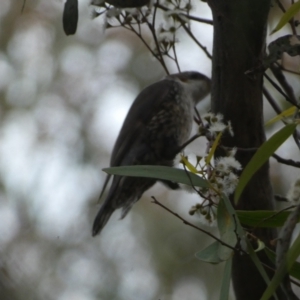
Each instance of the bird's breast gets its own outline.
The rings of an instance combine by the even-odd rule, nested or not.
[[[155,151],[157,155],[163,157],[174,156],[175,150],[179,148],[189,137],[191,132],[193,120],[193,103],[191,99],[183,94],[177,94],[174,98],[162,104],[160,108],[154,116],[151,119],[147,127],[147,134],[146,138],[151,148]],[[172,155],[168,154],[172,153]]]

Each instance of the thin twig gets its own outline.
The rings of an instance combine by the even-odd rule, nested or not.
[[[196,193],[201,197],[206,200],[206,199],[202,193],[201,194],[200,190],[196,189],[197,188],[193,185],[192,180],[190,174],[187,170],[185,165],[183,165],[184,169],[185,172],[190,182],[191,186]]]
[[[160,46],[156,35],[155,28],[156,15],[157,11],[157,7],[154,7],[153,17],[152,21],[152,25],[145,17],[146,21],[146,23],[152,35],[158,52],[159,60],[168,75],[169,75],[169,72],[164,60],[163,56],[161,52]],[[158,2],[160,0],[156,1]]]
[[[254,230],[255,228],[259,228],[261,223],[262,225],[264,222],[269,220],[275,217],[281,213],[285,211],[296,207],[297,206],[294,205],[290,206],[281,210],[275,212],[274,210],[274,214],[271,216],[263,219],[254,226],[253,229]]]
[[[178,17],[178,18],[182,26],[185,30],[188,35],[192,38],[195,43],[199,46],[209,59],[212,59],[212,55],[208,52],[207,48],[200,43],[189,29],[185,24],[184,20],[179,16]]]
[[[158,205],[173,215],[181,220],[184,224],[189,226],[206,234],[214,239],[224,246],[229,248],[236,252],[237,251],[241,252],[245,254],[248,254],[245,250],[241,249],[237,249],[236,247],[232,247],[232,246],[224,242],[209,232],[203,229],[198,227],[191,223],[187,221],[179,215],[159,202],[156,198],[152,196],[153,201],[151,202]],[[272,267],[262,262],[260,263],[266,268],[274,272],[275,272],[275,269]],[[291,278],[291,282],[298,286],[300,286],[300,284],[294,280],[292,279]]]
[[[198,125],[202,125],[204,128],[204,125],[201,117],[199,113],[199,112],[195,106],[194,108],[194,112],[195,110],[196,117],[194,117],[194,119],[197,124]]]
[[[274,153],[272,156],[274,158],[280,163],[291,166],[298,168],[300,168],[300,162],[295,161],[291,159],[285,159]]]
[[[264,75],[274,88],[289,102],[292,103],[292,102],[288,97],[283,91],[279,85],[273,80],[270,77],[270,76],[265,73]]]
[[[172,47],[174,56],[174,60],[176,64],[178,71],[178,72],[182,72],[181,71],[179,64],[176,50],[175,43],[175,33],[173,36],[173,43]]]
[[[279,7],[282,11],[284,14],[286,11],[284,7],[280,1],[278,0],[276,0],[277,3]]]
[[[265,97],[268,101],[269,103],[277,114],[283,113],[282,112],[282,111],[275,100],[265,86],[263,86],[263,93]]]
[[[186,225],[187,225],[202,232],[211,237],[217,241],[224,246],[226,246],[234,251],[238,250],[236,248],[224,242],[220,239],[215,236],[209,232],[189,222],[183,218],[178,214],[174,212],[170,209],[165,206],[161,203],[153,196],[151,198],[153,199],[152,203],[159,205],[161,207],[179,219]],[[242,250],[245,254],[246,252]]]
[[[211,20],[206,19],[193,16],[182,13],[177,14],[179,15],[183,15],[182,16],[193,21],[199,22],[210,25],[213,25],[213,21]],[[156,6],[162,10],[165,11],[170,11],[170,9],[158,3],[154,4],[154,6]]]
[[[270,69],[277,80],[280,84],[283,89],[290,100],[291,103],[297,107],[300,108],[296,97],[292,87],[291,86],[287,81],[280,67],[276,64],[271,64]]]
[[[128,24],[128,28],[118,17],[118,20],[123,28],[127,29],[127,30],[131,31],[138,36],[143,43],[149,51],[150,52],[151,52],[154,57],[159,61],[166,72],[168,75],[169,73],[169,72],[165,64],[163,59],[162,59],[154,52],[146,41],[143,37],[142,33],[141,32],[140,24],[138,22],[139,30],[138,32],[134,27],[133,27],[131,23]],[[125,20],[125,17],[123,13],[121,13],[122,16]]]
[[[300,135],[298,130],[296,129],[298,128],[296,128],[293,134],[293,137],[296,144],[299,149],[300,149],[300,140],[299,135]]]
[[[203,135],[198,133],[194,135],[179,147],[179,152],[182,150],[188,145],[198,138],[202,136]]]
[[[219,147],[225,150],[229,150],[236,149],[237,151],[246,152],[254,152],[258,150],[260,148],[256,147],[248,148],[244,148],[233,146],[235,147],[229,147],[221,145],[219,145]]]
[[[183,14],[185,13],[181,13],[178,15],[181,15],[186,18],[194,21],[210,25],[213,25],[213,21],[211,20],[201,18],[189,15]]]
[[[281,87],[274,82],[265,72],[265,76],[270,82],[286,99],[289,102],[293,105],[300,109],[300,107],[297,100],[295,95],[293,89],[287,81],[280,67],[276,64],[271,64],[270,68],[278,82],[280,83]],[[300,149],[300,135],[299,130],[295,129],[293,136],[295,142],[298,148]],[[283,90],[281,88],[282,86]]]

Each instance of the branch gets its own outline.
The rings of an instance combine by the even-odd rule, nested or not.
[[[170,209],[168,208],[158,201],[157,200],[154,196],[150,197],[154,200],[151,202],[158,205],[179,219],[186,225],[187,225],[202,232],[211,237],[217,241],[224,246],[225,246],[233,250],[234,251],[238,250],[237,249],[226,243],[209,232],[189,222],[183,218],[178,214],[174,212]],[[241,252],[242,250],[245,254],[246,253],[244,250],[240,249]]]
[[[175,44],[175,33],[173,36],[173,43],[172,47],[174,56],[174,60],[176,64],[178,71],[179,72],[181,72],[180,67],[178,61],[178,60]]]
[[[211,25],[213,25],[213,21],[211,20],[206,19],[193,16],[182,13],[177,14],[180,16],[180,15],[190,20],[206,24]],[[154,6],[161,9],[161,10],[166,11],[170,11],[170,9],[158,3],[155,3]]]
[[[158,53],[159,54],[155,56],[159,59],[159,60],[167,74],[169,75],[169,72],[166,65],[162,55],[159,43],[157,39],[157,38],[155,30],[155,25],[157,8],[155,6],[154,10],[153,15],[152,25],[148,20],[143,14],[141,10],[140,11],[141,15],[142,14],[146,21],[146,23],[153,37]]]
[[[300,108],[296,97],[292,87],[291,86],[287,81],[280,67],[277,67],[279,66],[275,64],[271,64],[270,69],[277,80],[278,81],[288,97],[288,98],[292,104],[299,108]]]
[[[117,18],[121,26],[126,29],[133,32],[134,33],[139,37],[142,42],[146,47],[152,54],[161,64],[167,74],[169,74],[168,70],[166,66],[162,57],[162,56],[157,55],[151,48],[144,38],[141,32],[140,24],[138,22],[139,32],[133,27],[131,23],[124,24],[120,19],[121,18]],[[125,17],[123,13],[121,13],[122,16],[125,20]],[[147,21],[148,26],[149,26],[149,22]],[[153,35],[153,33],[150,28],[149,28],[152,33]],[[159,47],[158,49],[159,53],[160,53]],[[127,24],[128,26],[128,27],[126,26]]]
[[[287,165],[292,166],[298,168],[300,168],[300,162],[295,161],[291,159],[285,159],[274,153],[274,154],[271,156],[277,160],[277,162]]]
[[[277,114],[281,114],[282,112],[282,111],[275,100],[265,86],[263,86],[263,94],[268,101],[269,103]]]
[[[201,228],[200,228],[189,222],[183,218],[178,214],[174,212],[170,209],[165,206],[161,203],[153,196],[151,198],[153,199],[152,203],[156,204],[164,209],[182,221],[184,224],[189,226],[206,234],[214,239],[224,246],[229,248],[233,250],[233,251],[237,251],[237,249],[224,242],[209,232]],[[276,270],[263,262],[261,262],[264,267],[274,272]],[[291,279],[291,282],[296,285],[299,286],[300,286],[300,284],[294,280]],[[242,249],[238,249],[238,251],[248,255],[248,253]]]
[[[283,96],[286,100],[287,101],[294,105],[294,104],[290,98],[289,100],[289,98],[283,91],[279,85],[273,80],[272,80],[270,76],[265,73],[264,75],[274,88]]]
[[[182,26],[185,30],[186,32],[194,41],[203,51],[209,59],[212,59],[212,55],[208,52],[207,48],[200,43],[195,37],[188,27],[185,24],[184,20],[182,20],[182,19],[178,14],[178,18]]]

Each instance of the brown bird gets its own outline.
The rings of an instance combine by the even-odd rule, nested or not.
[[[110,166],[151,165],[173,166],[175,156],[182,150],[182,145],[188,140],[192,128],[195,105],[210,92],[211,79],[202,74],[190,71],[167,76],[162,80],[147,87],[139,94],[133,103],[127,115],[113,149],[111,157]],[[92,235],[95,236],[101,231],[108,221],[113,212],[118,208],[122,208],[121,219],[124,218],[135,202],[137,202],[145,191],[155,184],[156,179],[133,177],[117,176],[113,176],[113,181],[107,196],[95,219],[92,230]],[[170,181],[164,181],[162,182],[174,189],[178,187],[178,184]],[[100,199],[111,177],[108,175],[104,184]]]

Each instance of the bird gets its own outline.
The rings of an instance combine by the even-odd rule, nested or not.
[[[153,165],[168,166],[173,167],[175,156],[182,150],[182,146],[187,141],[190,136],[194,117],[194,109],[197,103],[209,94],[211,86],[211,81],[207,76],[195,71],[188,71],[179,73],[168,75],[158,82],[152,84],[141,91],[134,101],[125,119],[116,141],[111,155],[110,166]],[[157,180],[150,178],[129,177],[114,175],[112,183],[105,200],[95,218],[92,229],[92,236],[98,235],[107,223],[113,212],[117,209],[122,208],[121,219],[125,217],[134,204],[139,200],[144,192],[154,185]],[[162,182],[174,190],[179,187],[178,183],[167,181]],[[112,175],[107,175],[100,197],[101,198]]]

